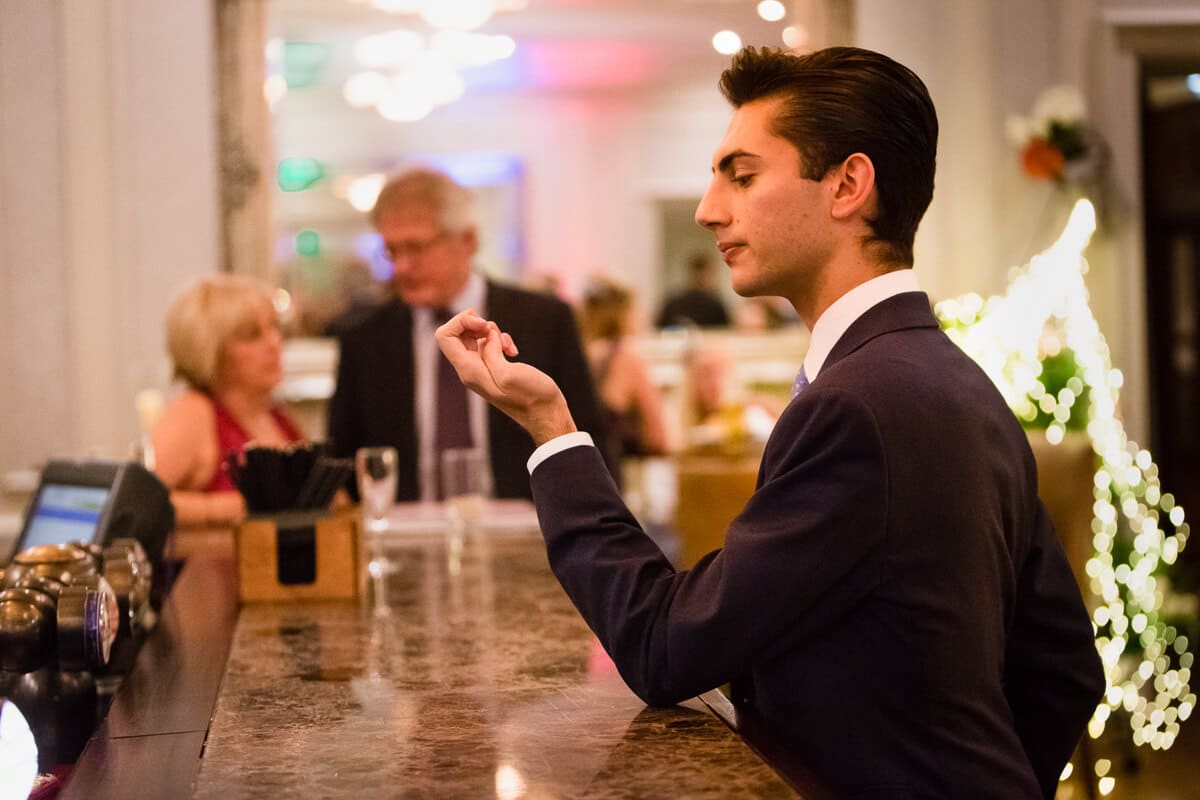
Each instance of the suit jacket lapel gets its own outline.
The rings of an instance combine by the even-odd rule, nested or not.
[[[379,427],[387,431],[387,440],[401,443],[401,459],[411,458],[411,462],[400,466],[416,471],[416,439],[415,386],[416,374],[412,335],[412,311],[407,305],[396,300],[387,313],[385,328],[386,334],[378,338],[378,346],[383,352],[375,365],[364,365],[372,376],[370,384],[380,387],[377,395],[364,398],[367,405],[365,414],[374,416]]]
[[[930,306],[928,295],[923,292],[906,292],[891,297],[870,308],[849,327],[834,346],[822,367],[822,371],[878,336],[901,330],[919,328],[938,328],[939,326]]]

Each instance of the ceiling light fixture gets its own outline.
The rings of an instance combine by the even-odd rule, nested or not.
[[[354,108],[363,108],[374,106],[381,99],[387,88],[388,80],[386,76],[376,71],[367,71],[354,74],[343,84],[343,95],[348,103]]]
[[[424,5],[424,0],[373,0],[372,4],[374,8],[390,13],[397,14],[407,13],[412,14],[419,13]]]
[[[396,122],[409,122],[421,119],[438,106],[451,103],[461,98],[466,89],[461,70],[512,57],[517,46],[511,37],[456,30],[439,31],[428,37],[412,30],[400,29],[365,37],[354,45],[354,54],[359,63],[369,69],[351,75],[343,85],[343,96],[350,105],[357,108],[374,106],[383,117]]]
[[[809,33],[807,27],[803,25],[791,25],[784,28],[782,35],[783,41],[788,48],[795,49],[802,49],[808,46],[809,40]]]
[[[438,29],[463,31],[476,29],[485,23],[495,11],[495,4],[493,0],[426,0],[419,13],[428,24]]]
[[[779,0],[762,0],[758,4],[756,9],[759,16],[765,21],[774,22],[783,19],[786,14],[786,9],[783,3]]]
[[[739,35],[733,31],[729,30],[722,30],[713,36],[712,41],[712,45],[717,52],[726,55],[732,55],[741,49],[741,40]]]

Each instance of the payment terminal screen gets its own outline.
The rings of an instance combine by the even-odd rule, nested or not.
[[[91,542],[95,535],[98,522],[109,493],[107,488],[89,487],[54,484],[44,484],[39,493],[38,500],[28,524],[22,548],[45,544],[60,544],[72,541]]]

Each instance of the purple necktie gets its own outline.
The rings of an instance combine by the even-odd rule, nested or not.
[[[807,376],[803,365],[802,365],[795,378],[792,389],[792,397],[795,397],[806,389],[809,385],[809,380]]]
[[[443,353],[437,350],[437,388],[435,401],[436,413],[436,424],[434,441],[435,469],[438,487],[437,497],[442,500],[441,475],[442,453],[449,448],[471,448],[473,444],[468,408],[467,390],[459,378],[453,366]],[[435,324],[442,325],[451,318],[452,313],[445,309],[438,309],[434,315]]]

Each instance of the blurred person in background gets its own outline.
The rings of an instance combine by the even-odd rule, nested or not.
[[[329,407],[327,431],[333,453],[350,457],[363,446],[393,446],[399,454],[398,501],[440,500],[439,463],[445,449],[483,448],[491,466],[493,495],[502,498],[531,497],[525,463],[535,446],[520,425],[467,392],[434,342],[434,330],[453,315],[469,308],[497,320],[522,338],[521,360],[555,377],[575,416],[601,432],[605,428],[571,308],[555,297],[510,286],[486,278],[473,264],[479,246],[474,199],[470,191],[439,171],[417,167],[392,177],[381,190],[370,218],[381,237],[385,257],[393,263],[392,285],[395,297],[341,333],[336,388]]]
[[[174,300],[166,316],[167,347],[176,376],[186,387],[168,403],[152,430],[155,471],[170,489],[179,524],[231,524],[245,517],[245,504],[226,470],[226,459],[242,452],[248,443],[278,447],[303,440],[302,431],[274,401],[271,395],[282,379],[282,341],[270,286],[249,276],[223,275],[201,278]]]
[[[668,437],[661,394],[652,381],[648,364],[638,351],[632,335],[634,331],[634,299],[630,290],[615,280],[595,276],[585,288],[580,306],[579,320],[588,359],[599,394],[603,413],[607,419],[610,448],[617,456],[625,458],[664,454],[668,449]]]
[[[546,271],[533,271],[526,274],[521,283],[522,288],[535,292],[566,299],[564,294],[561,276],[555,273]]]
[[[668,296],[657,317],[656,326],[662,328],[678,326],[685,327],[723,327],[729,325],[730,319],[728,312],[715,287],[716,277],[713,261],[708,254],[696,253],[688,259],[688,287]]]
[[[713,445],[726,452],[748,449],[753,443],[759,446],[765,443],[785,405],[784,401],[772,395],[747,393],[738,378],[732,356],[721,343],[701,342],[689,350],[685,358],[686,389],[684,417],[686,444],[691,449],[703,449]]]
[[[366,318],[389,299],[385,284],[375,277],[368,263],[353,257],[342,264],[338,274],[338,287],[332,310],[320,332],[324,336],[337,337]]]
[[[783,298],[775,297],[758,297],[746,299],[734,312],[733,328],[740,333],[756,334],[780,329],[798,323],[795,313]]]

